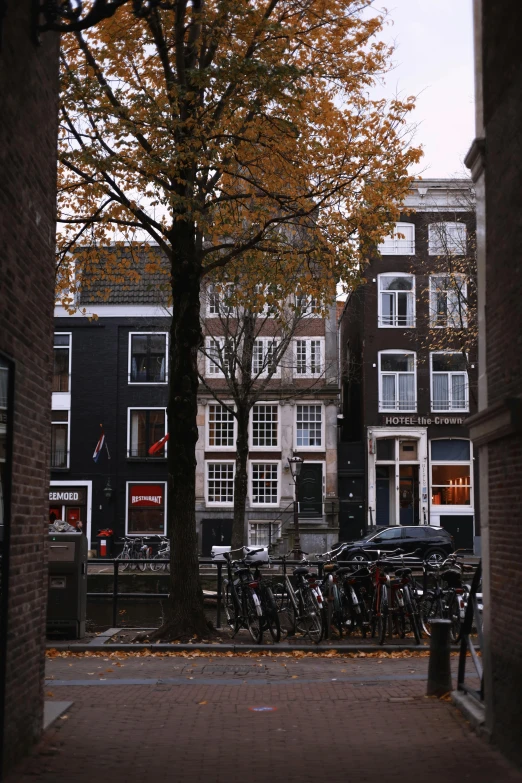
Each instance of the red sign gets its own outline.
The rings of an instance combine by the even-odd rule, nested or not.
[[[164,500],[164,485],[146,484],[142,485],[130,485],[130,505],[133,507],[159,507],[163,506]]]

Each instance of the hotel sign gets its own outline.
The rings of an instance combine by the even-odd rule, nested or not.
[[[391,416],[387,415],[382,417],[384,425],[391,425],[395,426],[399,425],[406,426],[418,426],[441,425],[462,425],[464,422],[464,417],[460,416],[402,416]]]

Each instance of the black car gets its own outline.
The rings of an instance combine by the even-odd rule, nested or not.
[[[404,554],[411,554],[415,553],[421,558],[433,563],[441,562],[454,551],[453,538],[444,528],[440,527],[424,525],[420,526],[396,526],[375,528],[359,540],[347,543],[347,548],[340,559],[347,560],[363,560],[372,559],[363,550],[384,551],[390,551],[400,548]]]

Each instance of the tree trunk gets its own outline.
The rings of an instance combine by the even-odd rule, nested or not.
[[[200,585],[195,510],[195,481],[196,461],[195,448],[198,437],[196,417],[198,384],[197,361],[202,338],[200,322],[200,269],[194,237],[194,226],[178,221],[173,242],[172,275],[173,314],[170,331],[170,363],[168,413],[169,440],[168,455],[169,488],[168,495],[168,520],[171,545],[170,597],[166,620],[161,628],[149,637],[167,640],[196,636],[206,638],[212,632],[205,616],[202,590]]]
[[[248,490],[248,483],[247,464],[249,451],[248,436],[248,430],[249,410],[248,406],[240,409],[236,402],[237,412],[237,431],[234,488],[234,508],[231,545],[233,549],[237,549],[248,543],[245,539],[245,519],[246,501]]]

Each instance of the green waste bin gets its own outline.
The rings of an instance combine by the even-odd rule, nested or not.
[[[87,539],[83,533],[75,532],[49,533],[49,562],[48,587],[47,632],[59,633],[69,638],[81,638],[85,635],[87,591]]]

